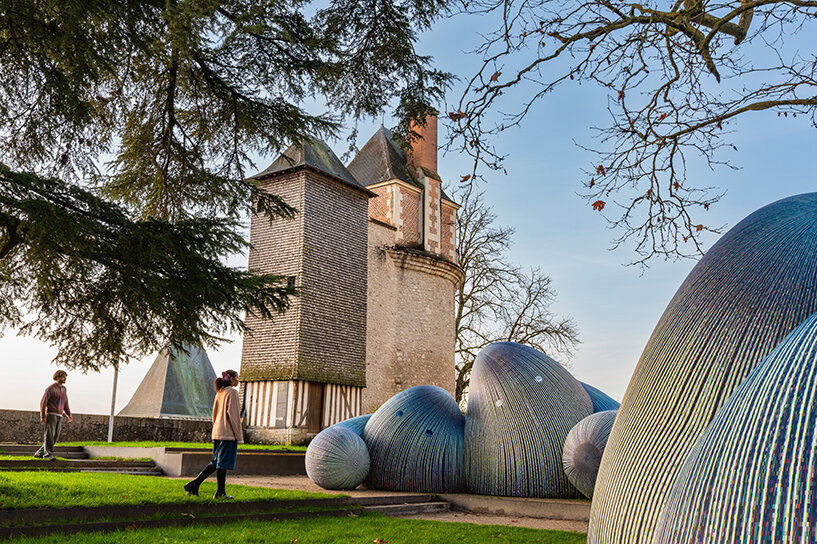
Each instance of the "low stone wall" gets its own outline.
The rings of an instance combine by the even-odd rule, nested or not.
[[[124,416],[114,418],[113,441],[174,441],[211,442],[212,423],[209,419],[128,417]],[[39,418],[39,413],[34,411],[0,410],[0,442],[34,444],[42,441],[44,427]],[[88,441],[107,441],[109,416],[92,414],[74,414],[72,423],[64,422],[59,440],[61,442]]]

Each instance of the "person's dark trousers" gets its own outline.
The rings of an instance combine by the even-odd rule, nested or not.
[[[53,453],[55,443],[58,441],[62,423],[62,417],[58,415],[49,413],[46,420],[43,444],[34,455],[36,457],[53,458],[54,454]]]
[[[217,470],[213,464],[208,464],[202,472],[193,480],[184,485],[185,491],[192,495],[198,495],[198,491],[200,486],[202,482],[214,472]]]

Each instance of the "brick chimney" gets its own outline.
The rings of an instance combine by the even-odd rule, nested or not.
[[[410,160],[415,168],[423,167],[437,173],[437,115],[429,114],[426,118],[426,122],[425,126],[421,126],[412,124],[411,130],[419,134],[420,137],[413,141],[411,145]]]

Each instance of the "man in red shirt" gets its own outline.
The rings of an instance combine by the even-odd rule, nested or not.
[[[57,370],[53,376],[55,383],[46,388],[40,404],[40,418],[45,427],[44,443],[34,455],[34,457],[54,460],[53,448],[59,437],[63,416],[67,417],[69,422],[73,422],[68,402],[67,390],[64,385],[67,379],[67,373],[63,370]]]

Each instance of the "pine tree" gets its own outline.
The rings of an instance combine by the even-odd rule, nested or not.
[[[273,313],[285,310],[294,289],[274,276],[256,276],[223,265],[224,256],[245,249],[239,222],[252,213],[262,213],[277,221],[292,217],[298,211],[246,179],[251,154],[274,154],[292,141],[337,136],[344,121],[374,116],[397,102],[395,114],[407,124],[424,117],[451,77],[430,67],[430,59],[414,52],[415,33],[428,27],[445,4],[440,0],[337,0],[320,9],[306,1],[194,0],[163,1],[107,0],[0,0],[0,327],[13,326],[58,346],[57,362],[70,367],[97,368],[172,345],[200,343],[213,346],[226,331],[243,330],[243,312]],[[302,105],[308,100],[326,103],[325,113],[312,114]]]

